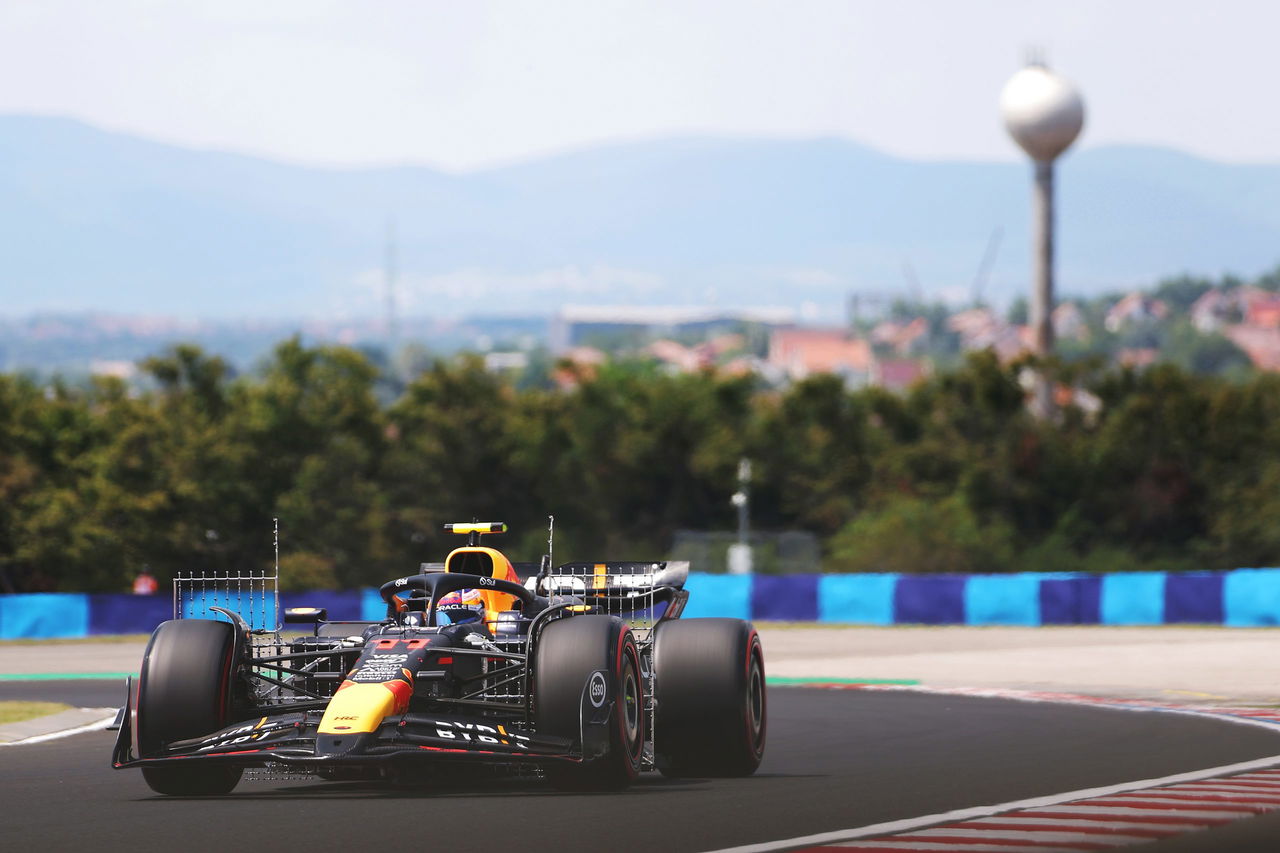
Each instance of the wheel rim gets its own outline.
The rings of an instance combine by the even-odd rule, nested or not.
[[[633,667],[629,661],[624,673],[622,697],[624,730],[629,747],[636,744],[640,736],[641,714],[638,685]]]

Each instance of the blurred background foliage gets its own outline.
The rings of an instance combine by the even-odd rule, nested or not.
[[[1193,570],[1276,564],[1280,545],[1280,376],[1258,373],[1235,379],[1195,375],[1168,363],[1141,371],[1050,365],[1066,389],[1087,390],[1095,405],[1067,403],[1053,423],[1027,415],[1020,370],[981,352],[899,396],[874,388],[850,390],[836,377],[817,376],[778,391],[751,377],[704,373],[669,375],[626,362],[603,366],[564,389],[544,383],[519,387],[470,358],[428,363],[385,404],[386,373],[360,351],[289,340],[251,375],[236,376],[224,362],[193,347],[179,347],[146,361],[147,391],[106,378],[79,385],[0,374],[0,590],[123,591],[145,565],[164,583],[177,571],[261,568],[272,559],[272,517],[281,519],[283,584],[287,588],[349,587],[380,582],[442,555],[457,542],[440,530],[444,522],[474,518],[507,520],[513,531],[501,543],[515,559],[536,560],[544,548],[546,514],[557,516],[557,560],[663,557],[678,529],[732,530],[738,459],[753,459],[752,520],[757,529],[810,531],[824,544],[823,561],[807,570],[925,572]]]

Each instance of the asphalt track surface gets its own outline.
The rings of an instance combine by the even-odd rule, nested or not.
[[[533,783],[453,784],[447,779],[431,787],[288,780],[243,783],[228,797],[179,799],[154,796],[137,771],[114,771],[108,766],[112,732],[93,732],[44,743],[0,748],[3,848],[14,850],[209,850],[350,849],[407,845],[407,849],[566,851],[700,851],[798,836],[1194,770],[1280,754],[1280,731],[1179,715],[896,692],[835,691],[772,687],[769,692],[769,742],[765,761],[755,777],[730,780],[668,780],[650,773],[626,793],[567,796]],[[123,688],[113,681],[0,682],[0,699],[45,699],[98,707],[120,704]],[[1263,817],[1192,837],[1144,846],[1149,851],[1280,849],[1280,843],[1250,847],[1278,837],[1276,820]]]

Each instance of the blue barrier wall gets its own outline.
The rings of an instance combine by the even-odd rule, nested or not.
[[[1045,578],[1040,581],[1038,598],[1041,625],[1098,624],[1101,620],[1102,578],[1097,576],[1059,576]]]
[[[965,602],[965,620],[968,625],[1023,625],[1032,626],[1041,624],[1040,591],[1043,580],[1039,575],[1022,574],[1011,576],[973,576],[966,579],[964,588]]]
[[[0,639],[29,638],[70,638],[87,636],[90,630],[89,596],[73,594],[37,593],[0,596]]]
[[[819,577],[818,589],[819,619],[824,622],[853,623],[876,625],[894,624],[894,601],[898,576],[891,574],[851,574],[847,575],[824,575]]]
[[[918,576],[883,574],[756,576],[692,574],[686,586],[691,594],[686,616],[722,616],[761,620],[808,621],[877,625],[902,624],[1041,625],[1099,624],[1126,625],[1197,623],[1247,627],[1280,625],[1280,567],[1188,574],[1140,573],[1093,575],[1032,573],[964,576]],[[103,634],[148,633],[173,613],[169,596],[41,593],[0,596],[0,639],[80,637]],[[330,619],[379,620],[386,608],[375,590],[281,593],[280,607],[311,606],[327,608]]]

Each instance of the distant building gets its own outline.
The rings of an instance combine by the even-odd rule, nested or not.
[[[1271,300],[1277,295],[1272,292],[1253,285],[1242,285],[1229,291],[1229,295],[1239,310],[1242,321],[1250,308],[1256,302]]]
[[[728,334],[717,336],[691,347],[669,339],[661,339],[653,342],[644,349],[645,353],[663,364],[669,369],[676,372],[693,372],[699,370],[714,368],[727,354],[741,351],[746,345],[746,341],[741,335]]]
[[[870,343],[866,339],[853,338],[843,329],[795,328],[774,329],[770,337],[767,363],[781,370],[789,379],[798,380],[817,373],[833,373],[843,376],[854,384],[863,384],[869,378],[873,360]]]
[[[529,363],[529,357],[526,352],[518,351],[511,351],[507,352],[490,352],[484,355],[485,370],[496,373],[506,371],[516,372],[525,370]]]
[[[928,364],[921,360],[877,360],[873,365],[871,374],[872,384],[880,386],[892,391],[901,391],[906,390],[929,375]]]
[[[1193,303],[1188,312],[1192,324],[1199,331],[1205,334],[1223,330],[1228,325],[1240,324],[1258,328],[1280,328],[1280,296],[1251,284],[1227,289],[1214,288],[1207,291]]]
[[[1108,311],[1104,320],[1104,326],[1108,332],[1117,333],[1127,326],[1145,324],[1163,319],[1169,314],[1167,304],[1144,293],[1135,291],[1121,298]]]
[[[849,387],[876,385],[895,391],[904,390],[929,374],[929,365],[924,359],[877,359],[868,340],[850,336],[844,329],[788,328],[775,330],[770,337],[769,353],[765,362],[757,367],[757,372],[773,381],[796,381],[818,374],[832,374],[842,377]]]
[[[645,338],[669,337],[677,332],[699,331],[712,336],[716,329],[746,323],[774,326],[786,325],[795,322],[795,312],[789,308],[769,307],[732,310],[697,306],[592,306],[570,305],[562,308],[552,320],[549,342],[553,352],[559,353],[600,336],[633,334]]]
[[[1083,313],[1077,304],[1072,302],[1065,302],[1058,305],[1052,313],[1051,319],[1055,340],[1072,340],[1082,342],[1089,340],[1090,334],[1086,320]]]
[[[1280,370],[1280,328],[1259,328],[1242,324],[1225,328],[1222,333],[1246,353],[1257,369],[1272,371]]]
[[[1218,288],[1211,288],[1201,295],[1190,307],[1188,313],[1190,321],[1195,329],[1203,334],[1219,331],[1225,324],[1239,320],[1239,301],[1234,295]]]
[[[1032,338],[1029,326],[1010,325],[990,308],[980,307],[960,312],[948,318],[947,327],[959,336],[962,349],[968,351],[991,349],[1002,362],[1010,362],[1032,349]]]
[[[908,355],[918,351],[927,340],[929,331],[927,319],[918,317],[908,322],[884,321],[873,328],[869,335],[869,339],[873,346],[881,346],[890,348],[899,355]]]
[[[137,366],[133,361],[121,360],[94,359],[90,361],[89,368],[91,375],[112,377],[123,380],[129,380],[135,377],[138,372]]]
[[[598,374],[598,368],[608,362],[608,356],[600,350],[589,347],[576,347],[560,354],[560,361],[552,375],[552,379],[560,389],[567,390],[577,387],[581,380],[593,380]]]
[[[1116,354],[1116,362],[1124,367],[1137,368],[1145,368],[1151,366],[1159,359],[1160,351],[1154,348],[1122,348]]]
[[[1273,329],[1280,328],[1280,296],[1269,294],[1265,297],[1251,300],[1245,310],[1245,323],[1252,327]]]
[[[1008,324],[991,309],[986,307],[978,307],[959,312],[950,316],[946,322],[947,328],[960,336],[963,345],[967,344],[969,340],[982,337],[989,337]]]
[[[650,344],[646,349],[647,354],[671,368],[681,372],[692,372],[704,367],[707,363],[697,349],[685,346],[675,341],[667,339],[661,339]]]

